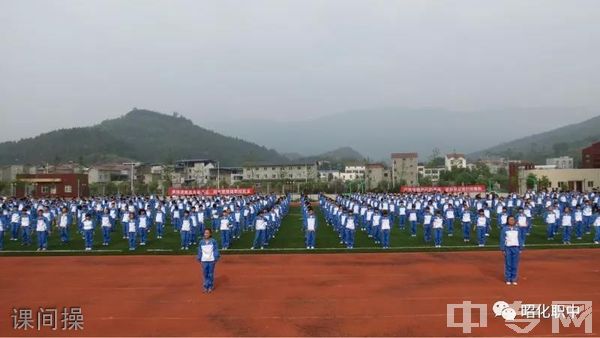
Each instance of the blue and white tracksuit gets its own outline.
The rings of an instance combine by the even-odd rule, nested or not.
[[[200,240],[199,245],[197,259],[202,265],[203,281],[204,279],[203,287],[205,290],[214,288],[214,276],[215,266],[220,257],[218,246],[216,240],[211,238],[207,240],[205,239]]]
[[[521,235],[520,230],[516,227],[512,227],[506,226],[500,230],[500,249],[504,252],[505,260],[505,282],[516,282],[518,277],[518,269],[520,257],[520,252],[523,248],[523,244],[520,240]]]
[[[305,237],[306,247],[310,248],[314,248],[316,243],[316,232],[318,224],[316,216],[314,214],[312,215],[306,215],[308,216],[304,219],[304,223]]]

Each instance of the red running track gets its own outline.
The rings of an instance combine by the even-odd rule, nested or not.
[[[580,249],[576,250],[539,250],[523,252],[520,285],[507,287],[503,282],[503,262],[501,252],[388,253],[382,254],[300,254],[278,255],[225,255],[216,267],[216,289],[212,295],[201,294],[201,278],[199,266],[192,256],[174,256],[0,257],[0,336],[24,335],[151,336],[448,336],[463,335],[460,328],[446,328],[446,304],[467,301],[488,304],[488,328],[473,328],[473,335],[516,335],[498,318],[493,318],[490,307],[498,300],[549,304],[554,300],[588,300],[600,305],[600,250]],[[13,331],[11,313],[13,308],[63,307],[81,306],[84,316],[84,331]],[[551,335],[551,320],[544,320],[530,333],[538,335]],[[582,336],[583,328],[561,329],[561,334]],[[600,334],[600,316],[593,324],[593,335]]]

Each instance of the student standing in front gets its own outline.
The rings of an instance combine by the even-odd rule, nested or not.
[[[202,265],[203,279],[204,279],[203,290],[206,294],[212,292],[214,288],[214,276],[215,266],[220,257],[217,242],[212,237],[212,232],[208,227],[204,231],[202,240],[200,240],[197,259]]]
[[[37,213],[36,223],[36,228],[38,243],[38,247],[37,251],[43,251],[47,250],[48,237],[48,233],[50,229],[50,222],[48,218],[43,216],[43,210],[39,209]]]
[[[316,237],[317,220],[315,216],[312,208],[308,208],[308,213],[306,217],[304,226],[305,230],[306,246],[307,249],[315,249]]]
[[[507,285],[517,285],[518,266],[519,266],[520,253],[523,247],[523,243],[521,239],[520,228],[516,227],[516,221],[514,216],[509,216],[507,220],[507,226],[503,227],[500,232],[500,248],[503,252],[505,260],[505,281]]]

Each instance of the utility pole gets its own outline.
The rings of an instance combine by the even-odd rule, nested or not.
[[[129,165],[131,166],[130,177],[130,185],[131,195],[134,195],[134,186],[133,179],[134,171],[134,167],[136,163],[132,162],[128,162],[126,163],[122,163],[125,165]]]
[[[220,189],[220,163],[221,162],[217,161],[217,189]]]

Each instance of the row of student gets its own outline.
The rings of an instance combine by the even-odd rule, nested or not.
[[[103,239],[103,245],[109,245],[111,237],[118,223],[122,229],[123,239],[128,239],[130,249],[134,250],[137,243],[145,246],[150,232],[155,227],[156,239],[162,239],[165,225],[169,219],[174,232],[181,232],[181,249],[188,249],[191,244],[196,244],[198,236],[202,234],[203,229],[209,227],[221,232],[222,242],[226,250],[232,240],[239,237],[242,231],[248,231],[255,226],[257,215],[261,212],[263,219],[267,219],[269,224],[265,228],[264,243],[273,236],[273,230],[279,226],[282,213],[288,209],[288,198],[278,199],[275,195],[262,196],[261,195],[213,198],[197,197],[172,198],[168,197],[148,198],[143,197],[115,200],[98,199],[84,200],[34,200],[22,199],[18,200],[2,199],[1,207],[4,211],[0,217],[0,249],[2,248],[5,230],[10,231],[10,239],[16,241],[20,237],[23,245],[31,245],[33,234],[37,235],[39,251],[47,250],[49,236],[55,228],[62,243],[69,242],[70,227],[75,225],[85,241],[85,250],[91,250],[95,231],[99,226]],[[96,205],[113,206],[99,210]],[[261,236],[257,236],[259,245]],[[121,208],[113,208],[118,204]]]
[[[503,198],[493,194],[472,197],[464,194],[436,194],[432,193],[410,194],[353,194],[353,199],[377,209],[388,212],[397,217],[404,223],[407,217],[407,208],[412,205],[419,213],[427,206],[432,206],[437,210],[442,210],[443,214],[449,207],[459,214],[465,204],[472,210],[483,209],[495,215],[500,214],[504,207],[508,215],[515,215],[519,209],[523,209],[524,213],[529,217],[541,216],[544,210],[551,206],[563,211],[565,207],[576,208],[579,204],[585,216],[590,217],[593,206],[598,204],[598,195],[594,193],[582,194],[575,192],[571,193],[527,193],[523,195],[513,194]],[[354,208],[353,213],[358,214],[360,210]]]
[[[369,205],[361,204],[354,199],[355,195],[350,197],[340,196],[334,201],[321,196],[320,203],[328,224],[332,225],[339,234],[341,241],[351,248],[353,241],[353,232],[358,224],[376,244],[380,244],[385,248],[389,248],[389,234],[394,223],[394,217],[386,210],[382,211]],[[432,238],[437,236],[444,230],[448,232],[448,236],[452,236],[457,218],[460,225],[464,242],[470,242],[472,230],[476,232],[478,246],[485,246],[487,237],[489,237],[491,230],[491,214],[484,209],[473,212],[465,204],[456,218],[452,207],[448,207],[442,214],[442,210],[437,210],[431,203],[419,213],[413,204],[407,212],[411,235],[416,236],[417,225],[422,226],[425,242],[430,242]],[[569,207],[565,208],[560,216],[556,216],[559,211],[550,207],[547,215],[549,239],[553,239],[556,231],[562,229],[564,244],[570,244],[571,231],[574,227],[579,240],[585,228],[584,216],[582,210],[571,211]],[[533,224],[532,218],[520,207],[515,214],[521,242],[525,244],[526,238],[530,233]],[[589,219],[588,224],[596,229],[593,243],[600,244],[600,215],[596,206]],[[501,228],[507,224],[508,211],[504,208],[497,216],[497,227]],[[405,229],[400,216],[398,224],[401,229]],[[435,241],[437,246],[441,245],[440,241]],[[359,214],[355,214],[353,210],[358,210]]]

